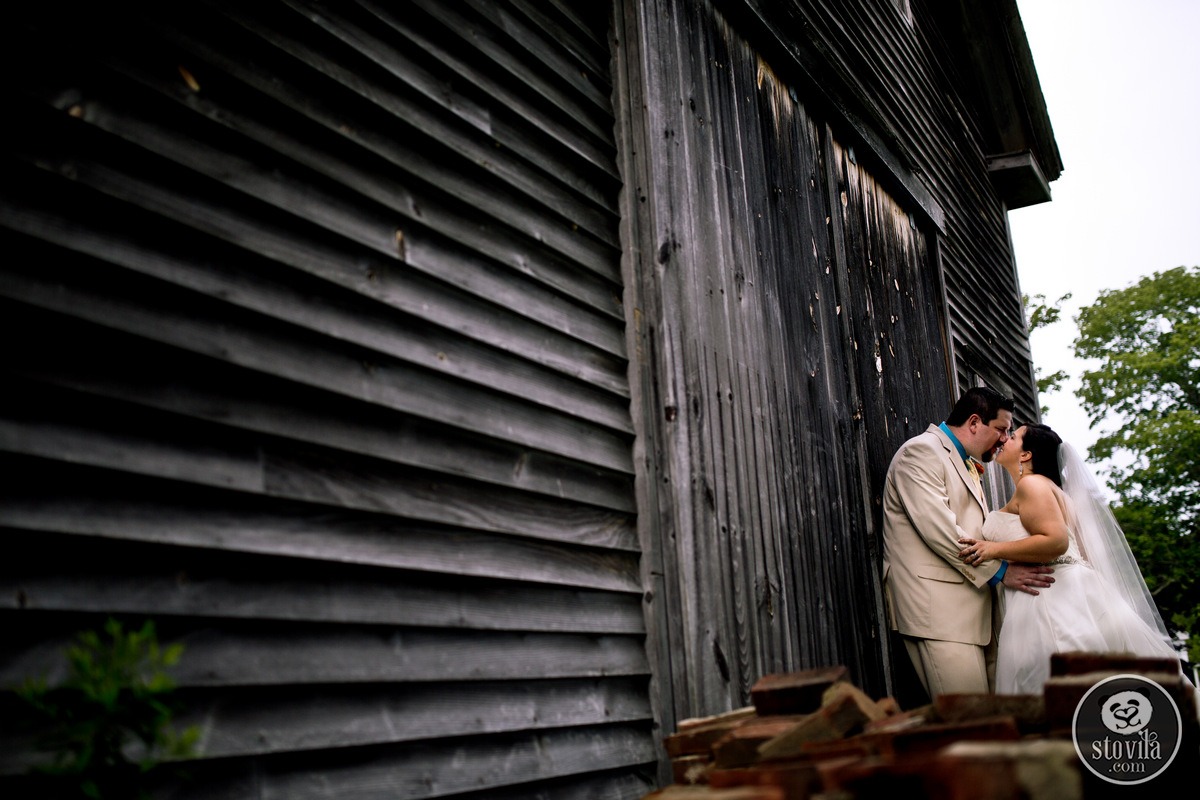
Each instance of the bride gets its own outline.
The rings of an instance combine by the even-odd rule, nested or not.
[[[990,559],[1049,564],[1055,568],[1054,585],[1037,596],[1005,589],[1005,612],[998,643],[995,691],[1000,694],[1041,694],[1049,674],[1051,653],[1073,651],[1130,653],[1139,656],[1162,656],[1179,659],[1126,541],[1107,504],[1079,455],[1046,425],[1032,424],[1017,429],[994,460],[1011,474],[1017,489],[1006,506],[988,515],[982,532],[983,540],[961,539],[960,559],[973,566]]]

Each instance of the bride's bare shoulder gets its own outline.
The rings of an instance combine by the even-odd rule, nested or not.
[[[1018,506],[1029,503],[1035,504],[1048,502],[1052,499],[1061,505],[1062,493],[1058,486],[1046,476],[1035,474],[1029,474],[1018,481],[1010,504]]]
[[[1017,484],[1015,493],[1019,494],[1023,493],[1027,495],[1034,494],[1053,494],[1061,491],[1057,485],[1049,478],[1045,476],[1037,474],[1031,474],[1023,477]]]
[[[1070,504],[1066,494],[1049,478],[1042,475],[1035,474],[1026,476],[1019,481],[1010,504],[1019,507],[1025,504],[1031,512],[1054,514],[1049,509],[1057,507],[1059,513],[1065,519],[1071,519]]]

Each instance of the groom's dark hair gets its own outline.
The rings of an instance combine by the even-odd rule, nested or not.
[[[1025,425],[1025,431],[1022,441],[1022,449],[1031,453],[1031,468],[1034,473],[1048,477],[1058,486],[1062,488],[1062,477],[1059,456],[1059,449],[1062,443],[1061,437],[1048,426],[1040,423],[1030,423]]]
[[[962,426],[974,414],[978,414],[985,424],[989,423],[997,417],[1000,410],[1006,410],[1011,412],[1015,409],[1013,400],[988,387],[975,387],[966,391],[957,402],[946,420],[946,424],[950,426]]]

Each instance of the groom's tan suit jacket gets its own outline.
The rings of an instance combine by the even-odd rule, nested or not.
[[[894,456],[887,474],[884,492],[884,584],[891,628],[906,636],[987,646],[992,636],[992,590],[987,584],[1001,566],[996,559],[975,567],[966,566],[958,557],[960,537],[980,538],[987,507],[980,483],[971,473],[950,438],[937,425],[930,425],[925,432],[907,441]]]

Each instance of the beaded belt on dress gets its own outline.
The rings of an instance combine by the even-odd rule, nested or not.
[[[1086,566],[1091,566],[1087,561],[1073,556],[1064,554],[1049,562],[1045,562],[1045,566],[1065,565],[1072,564],[1078,564]]]

